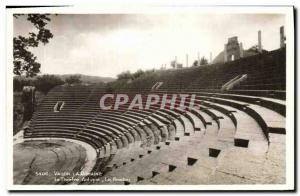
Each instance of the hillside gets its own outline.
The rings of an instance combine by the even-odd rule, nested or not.
[[[81,79],[82,82],[85,83],[99,83],[103,82],[106,83],[114,81],[115,79],[111,77],[92,76],[80,74],[65,74],[61,75],[57,74],[51,74],[49,75],[54,75],[61,78],[63,80],[67,79],[66,78],[71,76],[72,75],[80,75]],[[14,76],[14,78],[23,79],[25,79],[25,76]],[[28,80],[34,79],[33,80],[37,77],[39,76],[36,76],[35,77],[27,79]],[[42,75],[38,75],[40,76]]]
[[[72,75],[80,75],[81,77],[82,82],[85,83],[98,83],[102,82],[106,83],[114,81],[115,79],[111,77],[106,77],[96,76],[92,76],[80,74],[66,74],[62,75],[56,75],[59,77],[64,80],[68,77]]]

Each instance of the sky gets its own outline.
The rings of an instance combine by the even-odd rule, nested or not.
[[[170,66],[170,62],[177,57],[177,62],[182,63],[186,68],[186,55],[188,55],[188,66],[192,65],[193,61],[197,59],[198,53],[208,59],[211,51],[213,57],[217,56],[223,49],[229,37],[238,36],[238,40],[243,43],[244,50],[258,43],[257,42],[257,31],[262,30],[262,44],[264,49],[269,50],[273,50],[279,48],[279,27],[285,24],[285,19],[284,15],[274,14],[207,14],[185,13],[183,14],[178,13],[174,14],[72,14],[50,15],[51,21],[46,27],[50,29],[54,36],[48,44],[40,46],[31,50],[41,64],[41,74],[73,74],[78,73],[88,75],[107,77],[115,77],[120,73],[128,70],[134,72],[140,69],[145,70],[154,69],[159,69],[162,64],[166,64],[168,69]],[[23,17],[14,20],[14,36],[21,35],[26,36],[29,32],[36,31],[34,27]]]

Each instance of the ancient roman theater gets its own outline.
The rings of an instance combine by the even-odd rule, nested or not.
[[[199,66],[159,70],[141,76],[136,79],[122,80],[98,84],[62,85],[54,87],[37,106],[27,124],[14,138],[14,184],[36,184],[125,185],[217,185],[240,184],[286,184],[286,178],[286,63],[286,49],[283,37],[280,48],[267,52],[260,47],[260,31],[257,50],[245,50],[236,37],[229,38],[222,52],[209,64]],[[34,91],[27,88],[27,102],[32,104]],[[188,107],[191,102],[198,107]],[[104,108],[100,107],[101,97]],[[178,98],[185,97],[185,102]]]

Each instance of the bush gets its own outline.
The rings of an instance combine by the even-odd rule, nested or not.
[[[34,82],[34,85],[38,91],[40,91],[45,94],[47,94],[50,90],[56,86],[64,84],[64,81],[60,78],[54,75],[50,75],[46,74],[47,75],[38,76]]]
[[[65,79],[65,82],[68,84],[78,84],[82,83],[81,78],[81,76],[79,75],[72,75],[68,77]]]
[[[123,72],[117,75],[118,80],[126,80],[133,79],[131,73],[128,71],[124,71],[126,72]]]
[[[132,74],[132,78],[135,79],[136,79],[145,74],[145,72],[143,70],[139,69],[139,70]]]
[[[208,64],[208,60],[204,57],[203,56],[200,60],[200,65],[207,65]]]
[[[154,69],[150,70],[144,71],[140,69],[135,72],[131,74],[129,71],[127,71],[123,72],[118,75],[117,76],[118,80],[134,80],[141,77],[142,76],[146,75],[155,71]]]
[[[20,77],[14,77],[13,80],[13,91],[16,92],[22,91],[22,90],[24,86],[32,86],[33,84],[33,80],[31,79]]]

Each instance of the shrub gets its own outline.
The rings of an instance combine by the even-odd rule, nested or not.
[[[40,91],[45,94],[47,94],[50,90],[56,86],[64,84],[64,81],[60,78],[54,75],[50,75],[46,74],[47,75],[38,76],[34,81],[34,85],[38,91]]]
[[[33,85],[33,80],[28,78],[22,77],[14,77],[13,80],[13,91],[16,92],[22,91],[23,87],[25,86],[29,86]]]
[[[81,76],[79,75],[72,75],[68,77],[65,79],[65,82],[68,84],[78,84],[82,83],[81,78]]]
[[[133,79],[131,73],[128,71],[124,71],[126,72],[123,72],[117,75],[118,80],[126,80]]]

